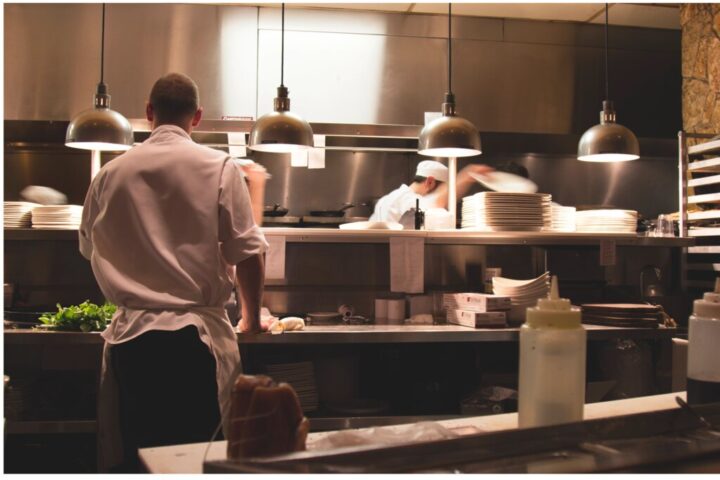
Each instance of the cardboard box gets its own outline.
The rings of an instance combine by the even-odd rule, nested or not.
[[[495,311],[503,311],[510,310],[511,306],[511,301],[510,297],[504,296],[486,294],[485,293],[456,293],[443,295],[443,304],[446,309],[463,310],[471,311],[481,313]]]
[[[478,312],[463,310],[447,309],[447,322],[458,325],[474,328],[507,327],[506,312]]]

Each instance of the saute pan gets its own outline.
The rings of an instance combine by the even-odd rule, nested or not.
[[[345,211],[350,208],[354,207],[354,204],[350,203],[346,203],[338,210],[318,210],[310,211],[310,215],[317,217],[342,217],[345,215]]]
[[[278,203],[273,206],[265,206],[263,211],[263,215],[267,217],[280,217],[284,216],[288,213],[288,209],[280,206]]]

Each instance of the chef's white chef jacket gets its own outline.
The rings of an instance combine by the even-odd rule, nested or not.
[[[426,196],[422,196],[416,193],[407,185],[403,184],[398,188],[379,199],[375,206],[374,211],[369,220],[370,221],[398,222],[404,213],[416,207],[416,200],[420,199],[420,208],[424,210],[435,207],[435,196],[431,194]]]
[[[162,125],[154,130],[147,140],[105,165],[92,182],[85,201],[79,236],[81,253],[90,260],[94,274],[105,297],[119,308],[102,336],[111,345],[128,341],[150,330],[174,331],[193,324],[215,358],[220,409],[225,420],[229,411],[231,382],[240,362],[236,335],[223,307],[233,288],[234,265],[253,255],[263,253],[269,245],[253,219],[249,194],[242,172],[226,153],[196,144],[184,130],[174,125]]]

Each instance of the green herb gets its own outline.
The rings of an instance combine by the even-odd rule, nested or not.
[[[58,313],[47,313],[42,315],[39,319],[42,324],[51,326],[59,330],[80,331],[84,332],[97,331],[101,331],[106,328],[117,308],[114,304],[106,303],[101,306],[85,301],[79,305],[64,307],[57,303]]]

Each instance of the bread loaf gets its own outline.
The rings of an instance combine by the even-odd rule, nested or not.
[[[232,391],[230,428],[227,454],[229,459],[236,459],[254,456],[273,455],[304,450],[310,422],[304,416],[296,393],[292,387],[285,383],[276,384],[271,378],[263,375],[252,376],[240,375],[236,380]]]

